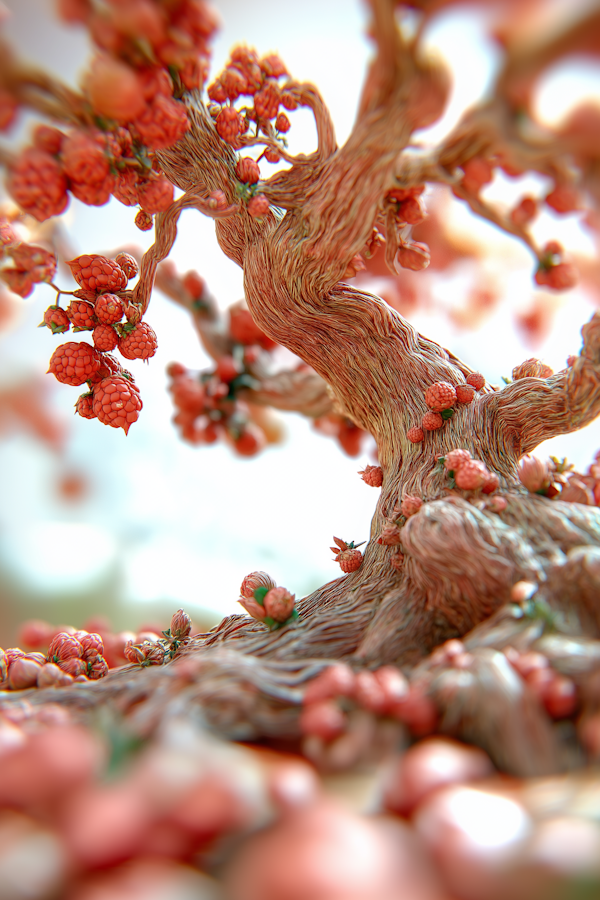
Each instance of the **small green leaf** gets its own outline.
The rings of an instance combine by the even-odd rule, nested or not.
[[[259,605],[264,606],[264,598],[268,592],[269,589],[266,587],[259,587],[254,590],[254,598]]]
[[[454,410],[450,408],[442,411],[441,410],[441,415],[442,419],[447,420],[451,418],[454,414]]]

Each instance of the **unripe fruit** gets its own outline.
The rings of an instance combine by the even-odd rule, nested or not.
[[[58,663],[71,658],[81,658],[83,651],[81,644],[74,636],[66,632],[58,632],[51,640],[48,650],[48,660],[52,662]]]
[[[276,587],[276,582],[266,573],[261,571],[257,571],[251,573],[244,578],[240,587],[240,592],[243,597],[251,599],[254,597],[254,591],[258,588],[267,588],[268,591]]]
[[[25,689],[36,686],[38,675],[42,668],[40,664],[30,659],[24,658],[20,658],[12,662],[8,671],[8,681],[9,687],[13,690],[18,690]]]
[[[170,630],[172,637],[178,640],[183,640],[187,638],[191,631],[192,621],[189,615],[185,613],[183,609],[179,609],[172,617],[170,625]]]
[[[248,213],[254,218],[261,218],[269,212],[270,205],[268,200],[264,194],[257,194],[248,202],[247,207]]]
[[[130,280],[138,275],[138,264],[134,257],[127,253],[121,252],[115,257],[115,261],[123,270],[128,280]]]
[[[550,477],[548,467],[546,463],[538,458],[533,456],[526,455],[520,460],[518,471],[519,478],[524,487],[531,493],[536,493],[548,485],[550,481]]]
[[[47,663],[41,667],[37,677],[37,685],[39,688],[54,687],[60,687],[68,685],[72,683],[73,677],[63,670],[57,665],[53,663]]]
[[[45,312],[42,324],[50,328],[53,334],[59,334],[68,331],[71,323],[66,311],[57,305],[51,305]]]

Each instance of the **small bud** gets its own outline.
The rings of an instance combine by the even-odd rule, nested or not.
[[[276,586],[275,582],[267,573],[260,571],[250,573],[244,578],[241,585],[240,590],[242,597],[249,599],[254,599],[254,591],[258,588],[262,587],[270,590]]]
[[[400,542],[400,533],[399,528],[396,522],[388,519],[384,523],[381,533],[377,542],[385,546],[397,546]]]
[[[104,646],[103,641],[100,635],[96,633],[86,633],[79,639],[82,647],[82,659],[87,662],[93,660],[95,657],[104,655]]]
[[[423,505],[423,501],[420,497],[407,495],[402,500],[400,505],[401,513],[407,518],[417,513]]]
[[[544,378],[548,378],[554,374],[551,368],[535,358],[529,358],[512,370],[512,377],[513,381],[519,380],[527,377]]]
[[[546,463],[538,458],[533,456],[526,455],[520,460],[518,472],[520,481],[530,493],[536,493],[549,485],[550,479],[548,467]]]
[[[108,665],[103,656],[97,655],[87,666],[87,677],[92,680],[97,680],[107,675],[109,670]]]
[[[48,661],[57,663],[72,658],[81,658],[83,651],[81,644],[74,636],[65,632],[60,632],[53,637],[50,643],[48,650]]]
[[[521,603],[530,599],[534,596],[538,589],[538,585],[535,583],[524,580],[517,582],[512,586],[510,594],[512,601],[516,603]]]
[[[17,658],[10,666],[8,673],[8,681],[9,687],[13,690],[25,689],[36,686],[38,674],[42,667],[36,662],[32,660],[24,658]]]
[[[190,635],[192,624],[191,617],[180,608],[173,616],[171,620],[170,627],[171,634],[173,638],[180,641],[184,640]]]
[[[265,618],[267,614],[265,608],[261,605],[253,598],[249,597],[250,598],[240,598],[238,601],[250,616],[258,620],[261,620]]]
[[[294,608],[295,602],[295,595],[291,594],[285,587],[275,587],[268,591],[264,598],[264,608],[268,617],[272,618],[275,622],[282,623],[286,622],[290,617]]]
[[[71,657],[64,660],[58,660],[58,664],[61,669],[66,672],[74,678],[76,678],[81,675],[85,675],[87,670],[87,665],[81,658]]]
[[[356,677],[352,669],[344,663],[336,663],[326,668],[314,679],[308,685],[303,698],[303,703],[307,705],[341,696],[353,696],[356,684]]]

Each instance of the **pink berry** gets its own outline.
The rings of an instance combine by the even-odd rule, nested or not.
[[[472,373],[467,376],[466,383],[473,386],[476,391],[481,390],[485,384],[485,380],[484,376],[478,373]]]
[[[423,416],[421,424],[423,431],[433,431],[442,428],[443,424],[442,416],[437,412],[430,411]]]
[[[482,487],[487,481],[490,474],[484,464],[477,460],[468,460],[463,462],[455,472],[455,481],[458,488],[462,490],[477,490]]]
[[[407,432],[407,439],[413,443],[421,443],[424,439],[424,432],[422,428],[417,426],[412,426]]]
[[[460,385],[456,385],[456,397],[457,401],[464,404],[468,404],[472,402],[474,398],[475,389],[472,385],[468,384]]]
[[[407,518],[419,512],[423,505],[423,501],[421,497],[407,495],[402,499],[400,508],[403,515]]]
[[[382,467],[367,465],[363,471],[359,472],[364,482],[370,486],[375,487],[381,487],[383,482],[383,472]]]

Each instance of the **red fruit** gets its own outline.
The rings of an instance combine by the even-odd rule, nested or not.
[[[68,685],[73,681],[72,676],[65,672],[58,666],[53,663],[46,663],[41,669],[37,676],[37,686],[41,688],[52,687],[59,687]]]
[[[406,725],[414,735],[420,737],[430,734],[435,731],[438,719],[438,712],[434,702],[427,695],[421,686],[412,683],[407,694],[395,704],[392,710],[392,715]]]
[[[493,168],[487,161],[479,157],[475,157],[462,165],[464,175],[461,183],[466,190],[472,193],[477,194],[483,185],[493,181]]]
[[[73,181],[84,184],[95,184],[102,183],[109,174],[109,164],[104,151],[104,146],[101,140],[86,132],[77,130],[73,132],[62,141],[61,156],[64,173]]]
[[[279,113],[276,120],[275,125],[275,129],[281,133],[286,133],[291,129],[291,124],[287,116],[283,113]]]
[[[227,67],[219,77],[220,84],[227,98],[234,102],[241,94],[245,93],[246,84],[246,80],[240,71],[233,67]]]
[[[96,184],[84,184],[71,181],[69,187],[72,194],[84,204],[92,206],[103,206],[108,202],[115,185],[115,178],[110,174],[104,181]]]
[[[93,394],[89,392],[81,395],[76,402],[75,407],[76,413],[82,417],[88,419],[96,418],[96,414],[93,410]]]
[[[389,712],[393,706],[407,696],[409,689],[409,684],[405,676],[399,669],[394,666],[388,665],[376,670],[374,675],[383,691],[385,702],[385,711]]]
[[[430,263],[430,253],[429,248],[426,244],[417,242],[402,244],[399,248],[396,254],[395,261],[401,268],[406,268],[413,271],[419,271],[428,267]]]
[[[242,370],[241,366],[232,356],[224,356],[218,360],[216,368],[217,375],[222,382],[227,383],[231,382],[239,375]]]
[[[256,184],[260,178],[260,169],[257,163],[249,157],[244,157],[239,159],[236,165],[236,175],[241,182],[249,184]]]
[[[408,440],[414,443],[418,443],[424,441],[424,433],[422,427],[415,426],[410,428],[407,432],[407,436]]]
[[[227,99],[227,93],[224,87],[218,79],[207,87],[207,92],[209,99],[215,103],[220,104],[224,103]]]
[[[180,375],[173,383],[170,387],[173,397],[174,402],[177,408],[190,414],[194,417],[198,415],[204,410],[205,400],[205,392],[201,383],[194,378],[183,375]]]
[[[43,324],[50,328],[53,334],[59,334],[68,331],[70,327],[70,321],[66,311],[56,305],[54,305],[47,308],[44,315]]]
[[[423,501],[420,497],[412,496],[404,496],[400,504],[401,513],[407,518],[419,512],[419,511],[423,505]]]
[[[576,711],[578,704],[577,692],[575,684],[568,678],[561,676],[556,676],[552,680],[546,687],[543,693],[543,702],[546,709],[550,716],[555,719],[560,719],[572,716]]]
[[[19,206],[25,211],[41,222],[64,211],[68,203],[67,182],[60,165],[50,154],[33,146],[25,150],[11,169],[7,183],[8,192]]]
[[[370,486],[377,487],[381,487],[383,480],[383,472],[382,467],[367,465],[363,471],[359,472],[364,482]]]
[[[206,286],[204,281],[200,275],[195,270],[191,270],[183,276],[182,281],[184,287],[193,299],[200,299],[206,290]]]
[[[339,564],[341,569],[344,573],[350,573],[359,569],[363,560],[363,556],[361,551],[357,549],[347,549],[341,551],[338,555],[336,560]]]
[[[330,741],[344,732],[346,725],[346,716],[338,706],[332,701],[325,700],[304,707],[300,716],[300,729],[303,735],[315,735],[326,741]]]
[[[76,678],[82,675],[86,675],[87,669],[87,664],[82,659],[73,657],[57,662],[57,664],[63,671],[75,678]]]
[[[386,708],[386,695],[379,681],[373,672],[365,670],[357,674],[356,679],[355,700],[362,708],[377,715],[382,715]]]
[[[217,132],[222,139],[231,144],[235,144],[238,137],[242,132],[242,117],[239,112],[232,107],[223,107],[219,113],[215,121]]]
[[[295,603],[295,595],[291,594],[285,587],[274,587],[269,590],[265,596],[263,602],[266,615],[271,618],[276,622],[283,623],[289,619],[293,611]]]
[[[1,271],[0,276],[7,285],[11,291],[17,294],[23,298],[27,298],[32,292],[36,282],[31,274],[22,270],[14,268],[5,268]]]
[[[467,376],[466,382],[473,387],[477,391],[481,390],[485,384],[485,380],[484,376],[478,373],[472,373]]]
[[[138,393],[137,387],[125,377],[115,376],[109,376],[96,385],[93,392],[93,411],[103,424],[116,428],[122,428],[127,435],[130,426],[139,418],[139,413],[143,405]]]
[[[76,299],[71,301],[66,311],[68,317],[76,330],[90,330],[94,328],[97,322],[93,304],[85,300]]]
[[[119,297],[109,292],[98,297],[95,303],[94,311],[98,321],[106,325],[112,325],[120,322],[123,317],[124,313],[123,303]]]
[[[119,171],[113,188],[113,195],[122,203],[127,206],[134,206],[138,204],[138,188],[139,180],[137,172],[130,168],[128,168],[123,171]]]
[[[248,310],[238,306],[234,306],[229,309],[229,329],[231,337],[234,341],[248,346],[258,344],[268,351],[278,345],[273,341],[257,326]]]
[[[418,224],[425,219],[425,212],[418,199],[414,197],[408,197],[400,203],[397,214],[397,218],[399,222],[414,225]]]
[[[115,357],[108,353],[99,353],[100,363],[100,367],[93,377],[89,380],[92,385],[98,384],[102,380],[110,375],[123,375],[133,381],[129,373],[124,370]]]
[[[92,377],[98,370],[100,366],[100,357],[96,350],[87,343],[69,342],[58,347],[51,356],[48,372],[54,374],[59,382],[75,386],[79,386]]]
[[[10,689],[17,690],[31,688],[37,684],[37,678],[42,666],[38,663],[30,659],[24,658],[18,658],[10,666],[8,672],[8,682]]]
[[[497,490],[499,486],[499,480],[498,476],[494,473],[489,473],[489,474],[482,488],[482,492],[485,494],[490,494]]]
[[[15,120],[18,108],[18,102],[15,96],[3,86],[0,90],[0,131],[5,131],[12,125]]]
[[[284,91],[281,95],[281,103],[287,110],[292,111],[296,110],[298,108],[299,104],[292,94]]]
[[[443,420],[440,414],[432,411],[425,414],[423,417],[421,425],[423,430],[427,431],[431,431],[439,429],[443,426]]]
[[[58,129],[50,126],[43,125],[39,125],[34,129],[33,136],[33,143],[37,148],[45,151],[54,156],[58,155],[61,149],[62,143],[65,138],[65,134]]]
[[[113,57],[105,56],[95,56],[86,85],[89,98],[94,111],[102,116],[123,123],[130,121],[141,115],[146,106],[140,78],[134,69]]]
[[[142,209],[150,215],[164,211],[172,204],[174,195],[174,187],[166,178],[162,177],[138,187],[138,198]]]
[[[146,322],[139,322],[134,328],[119,339],[119,352],[127,359],[148,359],[155,355],[158,346],[155,332]]]
[[[568,185],[557,185],[545,198],[545,203],[560,214],[565,214],[579,210],[582,206],[580,192],[575,188]]]
[[[259,65],[261,70],[267,77],[274,78],[279,78],[280,76],[288,74],[284,64],[279,56],[275,54],[270,54],[260,60]]]
[[[122,268],[128,280],[130,280],[137,276],[138,272],[138,264],[134,257],[127,253],[121,252],[115,256],[115,262]],[[106,323],[110,325],[114,323]]]
[[[24,646],[35,650],[48,647],[54,631],[54,626],[42,620],[28,620],[21,625],[19,629],[19,642]]]
[[[534,219],[537,213],[537,204],[534,198],[526,196],[520,202],[510,213],[510,218],[514,224],[521,227],[526,225]]]
[[[234,450],[238,455],[250,457],[255,455],[261,451],[266,446],[266,438],[263,431],[251,422],[248,422],[244,429],[233,442]]]
[[[456,392],[454,387],[450,384],[446,382],[436,382],[429,387],[425,394],[425,403],[433,412],[440,412],[453,406],[456,401]]]
[[[81,658],[83,650],[80,642],[72,635],[65,632],[58,632],[52,639],[48,648],[48,661],[58,664],[70,658]]]
[[[97,680],[107,675],[109,670],[108,664],[102,655],[96,655],[87,665],[85,673],[90,680]]]
[[[458,488],[464,490],[476,490],[482,487],[488,480],[490,474],[484,463],[477,460],[465,460],[455,472],[455,481]]]
[[[352,669],[344,663],[337,663],[326,667],[316,678],[309,682],[303,698],[303,704],[310,705],[325,700],[331,699],[341,696],[353,696],[356,684],[356,677]]]
[[[548,268],[542,267],[537,270],[535,276],[535,280],[538,285],[550,287],[555,290],[567,290],[572,288],[578,283],[578,275],[577,270],[573,264],[562,262]]]
[[[215,190],[210,193],[208,203],[209,208],[218,210],[227,209],[228,203],[226,196],[223,191],[219,190]]]
[[[280,153],[275,149],[269,146],[264,152],[264,157],[268,162],[273,163],[277,163],[280,161],[281,157]]]
[[[67,263],[71,269],[74,278],[83,289],[96,292],[105,291],[120,291],[126,287],[127,279],[124,272],[116,262],[99,255],[82,255]]]
[[[471,460],[471,455],[469,451],[464,449],[457,449],[447,452],[444,458],[444,466],[447,471],[455,471],[465,462]]]
[[[148,213],[143,210],[139,210],[135,218],[135,224],[140,230],[145,231],[152,229],[153,222],[152,218]]]
[[[269,202],[265,195],[261,194],[258,194],[251,198],[247,205],[248,213],[254,218],[261,218],[268,213],[270,206]]]
[[[468,404],[472,402],[474,398],[475,389],[472,385],[468,384],[457,385],[455,389],[456,393],[456,397],[457,401],[464,404]]]
[[[115,330],[111,325],[103,324],[99,324],[94,329],[92,335],[95,348],[101,352],[110,352],[116,348],[119,341],[118,335]]]
[[[279,86],[276,81],[268,80],[258,93],[254,95],[254,109],[259,119],[267,120],[274,118],[277,114],[279,106],[281,92]]]

